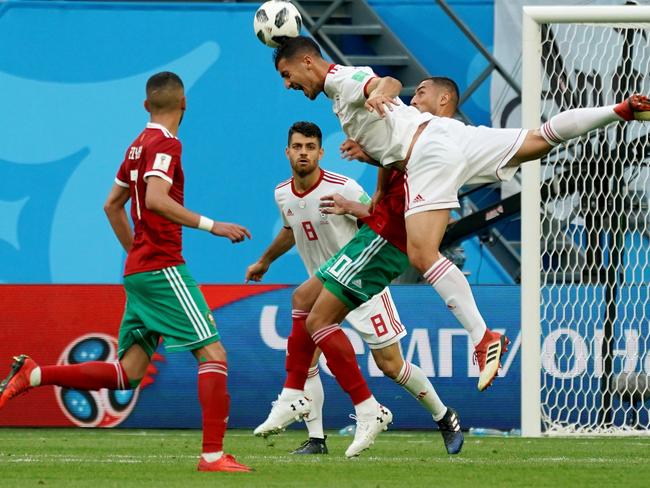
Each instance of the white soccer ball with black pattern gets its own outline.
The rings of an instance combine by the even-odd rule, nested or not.
[[[298,10],[291,2],[284,0],[270,0],[261,5],[256,12],[254,20],[254,31],[259,40],[271,48],[278,48],[282,42],[283,38],[299,36],[302,24],[302,19]]]

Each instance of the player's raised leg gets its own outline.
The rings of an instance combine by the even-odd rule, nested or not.
[[[347,320],[368,345],[378,368],[388,377],[401,386],[418,401],[432,416],[439,426],[448,453],[453,454],[460,452],[463,442],[463,437],[457,417],[443,403],[425,373],[416,365],[404,360],[400,347],[400,340],[408,334],[402,323],[389,288],[385,288],[346,316]],[[390,275],[378,278],[377,269],[389,270],[392,262],[395,275],[409,263],[405,256],[397,256],[398,250],[386,245],[367,265],[356,269],[351,281],[362,284],[366,282],[366,288],[360,288],[355,291],[371,294],[375,291],[371,287],[374,279],[377,284],[390,282]],[[403,258],[395,261],[390,258],[394,256]],[[451,423],[452,417],[457,421]],[[448,428],[453,423],[453,429]]]
[[[110,362],[96,361],[91,361],[73,365],[56,365],[40,366],[26,354],[15,357],[8,375],[0,384],[0,409],[4,406],[9,400],[26,392],[32,388],[50,385],[82,390],[97,390],[105,388],[113,390],[126,390],[136,387],[144,375],[149,362],[149,357],[141,346],[134,344],[125,354],[121,361]]]
[[[647,96],[637,94],[631,96],[619,104],[601,107],[581,108],[567,110],[552,117],[538,129],[529,131],[524,142],[507,166],[516,166],[523,162],[540,158],[547,154],[552,148],[569,140],[583,135],[592,130],[603,127],[614,122],[640,120],[650,120],[650,101]]]
[[[441,297],[447,306],[467,331],[474,345],[480,372],[477,388],[482,391],[490,385],[497,374],[501,356],[506,352],[509,341],[505,336],[488,329],[477,307],[470,287],[465,276],[454,264],[439,253],[438,249],[449,219],[449,209],[438,209],[407,215],[406,224],[408,239],[408,254],[412,265],[418,269]]]
[[[311,311],[307,321],[307,327],[315,343],[323,352],[327,360],[327,365],[341,387],[350,397],[354,405],[357,425],[354,440],[346,451],[346,457],[353,457],[357,456],[371,445],[379,433],[386,429],[392,421],[392,413],[385,407],[379,404],[372,394],[358,366],[354,350],[347,336],[340,327],[341,322],[349,312],[349,308],[335,295],[329,291],[326,283]]]
[[[438,425],[448,454],[457,454],[461,451],[464,439],[457,413],[452,409],[445,406],[427,376],[418,366],[403,359],[398,342],[380,349],[370,349],[377,365],[383,373],[405,389],[429,412]]]

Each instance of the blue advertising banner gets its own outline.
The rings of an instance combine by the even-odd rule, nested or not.
[[[513,343],[502,359],[502,369],[493,386],[481,393],[476,388],[478,371],[467,335],[430,286],[424,285],[397,285],[390,288],[407,335],[400,341],[404,358],[422,368],[445,403],[458,409],[463,427],[484,427],[508,430],[520,426],[520,289],[516,286],[473,286],[477,304],[490,328],[506,333]],[[124,304],[124,290],[118,285],[0,285],[0,307],[3,311],[3,326],[0,330],[0,359],[28,353],[40,364],[72,364],[91,360],[116,361],[118,331]],[[169,353],[161,344],[139,388],[122,392],[99,391],[85,392],[48,387],[37,388],[5,405],[0,416],[0,426],[48,426],[198,428],[202,419],[197,398],[197,364],[191,353]],[[202,285],[202,291],[214,313],[229,359],[229,390],[232,398],[231,427],[253,428],[265,418],[283,385],[286,340],[291,328],[290,298],[294,288],[283,285]],[[545,289],[541,345],[542,404],[544,416],[563,423],[594,424],[602,406],[604,297],[602,287],[589,285]],[[650,364],[648,289],[633,286],[620,287],[616,321],[613,327],[612,368],[614,421],[615,425],[648,425],[648,409],[643,404]],[[396,428],[426,429],[434,425],[430,416],[408,393],[380,372],[360,336],[345,321],[343,325],[357,354],[358,363],[376,398],[394,411]],[[353,406],[321,361],[321,376],[325,392],[325,427],[338,429],[350,423]],[[627,389],[615,383],[622,378],[639,378]]]
[[[404,357],[418,366],[427,374],[443,401],[458,410],[464,427],[477,426],[505,429],[519,427],[520,418],[519,307],[519,288],[515,286],[487,286],[474,288],[477,303],[490,327],[508,334],[513,343],[504,357],[501,375],[492,387],[481,393],[476,388],[478,368],[473,362],[473,348],[464,330],[430,286],[392,286],[391,290],[402,321],[409,333],[401,342]],[[264,420],[283,385],[286,340],[291,328],[290,296],[294,288],[285,288],[238,300],[215,310],[215,316],[229,358],[229,384],[232,408],[229,426],[251,428]],[[122,425],[128,427],[200,427],[200,412],[196,398],[196,367],[194,359],[188,354],[168,354],[160,347],[164,360],[155,362],[157,373],[152,384],[140,392],[137,406]],[[357,355],[358,362],[375,396],[394,412],[394,428],[425,429],[434,425],[430,415],[403,389],[380,372],[360,336],[344,323]],[[324,421],[326,428],[340,428],[353,422],[347,417],[354,412],[351,402],[332,377],[321,358],[321,376],[325,392]]]

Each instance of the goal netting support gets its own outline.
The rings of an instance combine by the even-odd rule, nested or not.
[[[648,210],[650,193],[650,122],[616,123],[558,147],[541,161],[528,163],[522,169],[522,432],[525,437],[546,434],[641,434],[650,432],[650,215]],[[537,128],[552,115],[571,108],[610,105],[638,92],[650,95],[650,6],[620,6],[596,7],[525,7],[523,15],[522,121],[525,128]]]

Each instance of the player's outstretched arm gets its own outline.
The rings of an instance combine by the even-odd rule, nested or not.
[[[344,197],[340,194],[335,194],[331,195],[326,195],[321,198],[320,208],[322,212],[326,214],[343,215],[351,215],[359,219],[370,215],[369,205],[366,205],[357,201],[349,200]]]
[[[245,278],[245,282],[253,281],[257,282],[261,281],[264,275],[268,270],[272,262],[292,248],[295,244],[295,238],[293,232],[290,228],[283,227],[275,238],[259,259],[258,261],[247,267]]]
[[[366,109],[371,112],[376,112],[382,119],[385,115],[386,110],[392,111],[392,106],[398,104],[395,98],[399,96],[402,86],[400,81],[387,75],[386,77],[372,79],[368,84],[367,89],[368,96],[365,105]]]
[[[112,228],[120,243],[127,253],[130,251],[133,241],[133,231],[129,222],[125,208],[126,204],[130,198],[130,192],[129,188],[123,187],[114,183],[104,205],[104,210]]]
[[[147,209],[173,222],[184,226],[196,228],[208,231],[214,235],[227,238],[234,243],[242,242],[246,237],[251,238],[250,232],[243,226],[237,224],[221,222],[217,222],[193,212],[187,209],[169,196],[169,191],[172,185],[160,177],[152,175],[147,180],[147,186],[145,200],[145,204]]]

